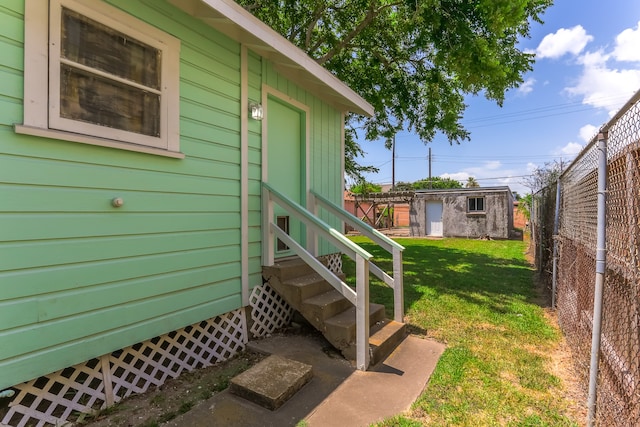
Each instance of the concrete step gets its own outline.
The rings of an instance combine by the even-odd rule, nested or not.
[[[355,343],[356,335],[356,308],[352,305],[350,308],[326,320],[324,330],[321,330],[329,342],[341,351],[347,349]],[[370,326],[385,319],[385,309],[383,305],[370,303],[369,308],[369,320]]]
[[[306,299],[302,303],[299,310],[308,321],[317,328],[322,328],[326,320],[352,307],[351,302],[344,297],[340,292],[332,288],[327,292],[322,293]]]
[[[263,275],[268,281],[270,276],[277,276],[282,283],[290,279],[314,273],[313,268],[308,265],[305,261],[300,258],[293,258],[291,259],[276,261],[273,266],[263,266]]]
[[[335,289],[325,280],[316,271],[308,274],[294,278],[290,278],[285,281],[280,281],[278,277],[272,277],[269,283],[291,306],[298,310],[301,308],[303,301],[318,295]]]
[[[371,356],[370,363],[374,365],[386,359],[407,336],[406,324],[387,319],[371,327],[369,343],[371,351]]]
[[[246,371],[231,379],[229,387],[230,392],[268,409],[275,410],[281,406],[308,382],[313,377],[312,366],[276,355],[271,355]]]
[[[301,259],[282,261],[271,267],[263,267],[263,276],[275,290],[314,327],[324,334],[326,339],[348,359],[355,360],[356,352],[355,344],[356,336],[356,309],[353,305]],[[371,358],[371,364],[377,363],[389,355],[406,335],[406,328],[404,324],[386,319],[384,305],[370,303],[369,310],[370,336],[369,342]]]
[[[388,319],[384,319],[371,326],[369,339],[370,357],[370,364],[374,365],[382,361],[387,358],[399,344],[403,341],[407,334],[405,324],[397,322]],[[342,350],[343,355],[350,360],[356,360],[357,349],[354,341],[350,346]]]

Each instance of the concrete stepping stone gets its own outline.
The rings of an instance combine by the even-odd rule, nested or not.
[[[230,392],[268,409],[275,410],[281,406],[308,382],[313,377],[312,366],[276,355],[271,355],[246,371],[231,379],[229,388]]]

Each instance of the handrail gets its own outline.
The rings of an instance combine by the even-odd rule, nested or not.
[[[291,200],[286,196],[274,189],[268,183],[262,182],[263,187],[268,190],[272,198],[283,208],[294,211],[297,219],[302,221],[305,225],[313,227],[327,238],[337,244],[341,249],[346,251],[353,259],[356,254],[369,261],[373,256],[365,250],[347,238],[340,232],[309,212],[298,204]]]
[[[273,265],[273,256],[274,236],[276,235],[346,298],[356,306],[356,367],[361,370],[367,370],[370,360],[369,345],[369,266],[372,255],[350,240],[337,230],[330,226],[296,203],[274,189],[266,183],[262,181],[263,193],[263,202],[266,208],[264,216],[267,220],[265,226],[268,230],[268,238],[263,242],[263,246],[267,248],[269,255],[265,257],[268,265]],[[356,264],[356,292],[334,274],[311,254],[273,222],[273,208],[272,204],[274,201],[307,226],[323,236],[353,259]]]
[[[307,251],[297,242],[276,224],[271,223],[271,228],[279,239],[290,248],[291,248],[310,266],[355,306],[357,304],[356,297],[356,292],[312,255],[312,254]]]
[[[364,235],[392,254],[393,262],[393,277],[390,276],[372,262],[370,264],[370,272],[374,274],[384,282],[388,286],[394,290],[394,321],[403,322],[404,318],[404,301],[403,278],[402,253],[405,248],[396,242],[369,225],[360,220],[355,216],[339,207],[324,197],[311,190],[310,193],[316,203],[325,209],[329,212],[350,225]]]
[[[319,201],[321,206],[328,211],[360,232],[391,253],[394,248],[401,250],[405,249],[404,247],[369,225],[365,223],[350,213],[343,210],[327,199],[323,196],[316,193],[315,191],[311,190],[311,194]]]

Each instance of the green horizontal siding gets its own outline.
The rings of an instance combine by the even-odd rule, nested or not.
[[[0,389],[241,307],[240,176],[240,45],[164,2],[116,0],[110,3],[181,39],[180,75],[180,124],[182,160],[108,148],[16,134],[12,125],[22,122],[24,7],[22,0],[14,0],[0,4],[0,213]],[[252,176],[260,178],[260,126],[252,129]],[[259,195],[257,189],[251,202],[253,226],[260,226]],[[249,262],[250,278],[257,283],[261,270],[259,263]],[[250,246],[250,257],[259,261],[259,229],[256,249]],[[124,206],[115,209],[110,203],[115,196],[123,198]]]
[[[82,188],[72,187],[47,187],[28,185],[6,184],[0,184],[0,212],[11,212],[15,213],[26,212],[32,213],[37,212],[66,212],[73,213],[88,212],[113,213],[113,208],[109,202],[115,196],[121,197],[125,200],[125,204],[118,213],[169,212],[181,213],[190,212],[214,212],[219,211],[221,207],[226,207],[232,212],[239,204],[239,195],[188,194],[182,193],[144,192],[129,190],[119,190],[115,193],[109,189]],[[4,239],[4,233],[0,233],[0,239]],[[47,200],[48,204],[43,204],[42,200]]]
[[[119,304],[126,304],[134,301],[154,298],[160,295],[180,292],[186,289],[201,287],[214,277],[220,281],[233,279],[238,267],[237,263],[230,262],[224,265],[209,266],[151,276],[145,276],[133,279],[111,281],[96,287],[85,287],[52,293],[50,289],[44,294],[6,301],[0,304],[0,309],[7,315],[8,323],[3,326],[6,328],[14,328],[107,308]]]
[[[122,258],[31,269],[28,275],[20,270],[9,271],[0,273],[0,280],[4,283],[10,283],[15,286],[3,290],[3,303],[14,299],[27,298],[37,295],[91,287],[95,289],[103,284],[154,275],[168,274],[172,272],[194,270],[214,265],[225,265],[235,262],[235,247],[232,252],[226,247],[215,248],[133,257]]]
[[[249,289],[261,284],[261,229],[262,123],[248,120],[247,189],[248,260],[241,260],[241,127],[240,45],[162,0],[107,0],[111,4],[180,39],[180,127],[182,160],[128,151],[16,134],[12,127],[23,120],[23,0],[7,0],[0,4],[0,198],[0,383],[1,389],[238,308],[242,305],[241,284],[242,268],[248,268]],[[340,203],[340,113],[277,73],[268,61],[249,50],[248,99],[261,101],[263,82],[310,107],[310,175],[313,189]],[[124,206],[115,209],[110,203],[115,196],[124,199]],[[334,251],[328,244],[322,243],[322,254]]]
[[[54,238],[34,242],[26,241],[15,243],[5,243],[0,246],[0,270],[33,268],[47,266],[121,258],[163,253],[205,249],[212,246],[211,240],[212,232],[208,232],[204,229],[198,232],[191,231],[187,232],[181,230],[171,233],[147,236],[143,235],[119,236],[114,236],[115,232],[108,237],[99,238],[87,237],[81,239],[65,238]],[[226,237],[226,242],[239,241],[239,233],[228,233],[224,234],[218,233],[219,237]],[[55,227],[57,223],[44,218],[43,221]],[[229,222],[238,220],[229,218]],[[188,228],[186,222],[182,228]],[[99,227],[96,222],[94,227]]]
[[[192,161],[193,170],[188,169],[189,159],[177,160],[174,168],[168,167],[166,171],[152,171],[141,169],[114,168],[110,166],[91,163],[76,163],[12,156],[2,156],[0,160],[0,169],[6,183],[52,186],[109,189],[118,189],[178,193],[232,195],[239,195],[239,165],[231,165],[213,161],[208,165],[198,161]],[[132,154],[144,163],[144,154]],[[210,176],[198,175],[196,169],[201,169]],[[106,148],[96,148],[95,153],[109,150]],[[71,150],[73,143],[69,142],[66,147]],[[88,161],[95,162],[97,157],[91,157]],[[180,170],[184,173],[171,172],[172,169]],[[84,150],[89,154],[93,150]]]
[[[22,121],[23,117],[22,96],[19,98],[5,96],[7,95],[0,94],[0,131],[5,130],[12,130],[14,124]],[[0,74],[3,78],[5,74]],[[22,81],[19,86],[22,87]]]
[[[26,378],[35,378],[46,373],[87,360],[110,351],[111,348],[123,348],[135,343],[139,336],[154,337],[182,327],[183,320],[190,324],[227,312],[241,305],[240,293],[211,302],[206,302],[174,312],[165,312],[161,316],[103,332],[85,338],[79,341],[73,341],[61,344],[53,348],[44,349],[31,353],[26,357],[18,357],[0,361],[0,372],[2,372],[2,384],[16,384]],[[134,306],[128,308],[134,311],[139,308]],[[0,337],[3,341],[8,337]]]
[[[57,316],[54,320],[46,321],[46,313],[50,306],[55,311],[55,306],[51,304],[39,306],[39,313],[43,314],[45,319],[39,321],[37,325],[32,324],[14,329],[5,333],[0,332],[0,340],[4,341],[9,334],[13,345],[0,347],[0,360],[8,359],[13,355],[14,351],[12,347],[17,346],[27,352],[37,351],[51,346],[77,340],[77,321],[84,322],[83,330],[88,336],[130,325],[170,313],[179,313],[179,311],[199,304],[203,301],[209,301],[230,296],[237,293],[237,287],[234,281],[209,283],[197,287],[143,299],[130,301],[125,304],[116,304],[100,309],[95,309],[71,316]]]
[[[2,2],[0,5],[0,13],[2,16],[2,21],[3,25],[0,28],[0,38],[4,38],[16,42],[22,42],[24,39],[24,23],[23,19],[24,7],[22,0],[11,1],[7,0]]]

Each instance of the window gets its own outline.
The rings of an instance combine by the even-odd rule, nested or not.
[[[283,230],[286,234],[290,234],[290,227],[289,216],[277,216],[276,221],[278,227]],[[276,251],[280,252],[289,250],[289,247],[283,242],[279,239],[277,239]]]
[[[472,213],[478,213],[483,212],[485,211],[484,206],[484,197],[470,197],[466,200],[468,200],[468,207],[467,212]]]
[[[16,131],[87,143],[151,152],[165,150],[179,155],[179,40],[115,8],[94,0],[49,0],[49,11],[42,11],[42,0],[27,0],[25,39],[25,111],[24,126],[16,126]],[[43,130],[53,132],[49,136]],[[135,147],[147,147],[142,150]]]

